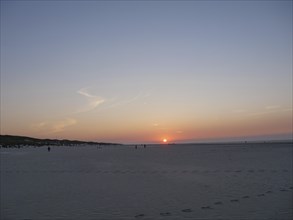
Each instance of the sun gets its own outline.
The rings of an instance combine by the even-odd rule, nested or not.
[[[167,143],[168,140],[165,138],[163,140],[164,143]]]

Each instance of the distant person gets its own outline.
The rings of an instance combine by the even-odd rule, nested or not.
[[[137,145],[135,145],[135,149],[137,149]]]
[[[51,148],[49,146],[47,150],[49,151],[47,152],[50,152]]]
[[[144,148],[146,148],[146,145],[144,143]]]

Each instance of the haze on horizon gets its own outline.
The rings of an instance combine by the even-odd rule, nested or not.
[[[140,142],[149,143],[156,143],[166,139],[170,142],[177,142],[207,140],[234,140],[238,138],[292,139],[292,1],[210,1],[206,2],[200,1],[138,1],[109,1],[1,1],[1,134],[9,134],[30,136],[42,138],[59,138],[130,143]]]

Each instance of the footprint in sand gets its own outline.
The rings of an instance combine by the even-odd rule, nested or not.
[[[205,210],[208,209],[213,209],[209,206],[204,206],[200,208],[203,209]]]
[[[230,202],[239,202],[239,200],[237,199],[231,199]]]
[[[267,194],[268,192],[268,194],[273,192],[269,190],[270,191],[266,191]]]
[[[280,189],[280,191],[285,192],[289,190],[284,189]]]
[[[218,201],[213,203],[216,205],[220,205],[224,204],[220,201]]]
[[[192,210],[190,209],[184,209],[180,211],[184,212],[192,212]]]
[[[134,217],[137,218],[144,217],[146,215],[142,214],[139,214]]]
[[[242,196],[244,197],[241,197],[245,199],[250,198],[249,196]]]
[[[256,196],[261,197],[265,196],[265,194],[259,194]]]
[[[293,189],[293,186],[292,186],[290,187],[289,188],[289,189]]]
[[[172,214],[169,212],[163,212],[165,213],[160,213],[161,216],[170,216]]]

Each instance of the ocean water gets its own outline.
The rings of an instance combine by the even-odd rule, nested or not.
[[[100,149],[92,146],[69,147],[61,146],[51,147],[51,151],[47,152],[47,147],[34,148],[32,147],[16,149],[0,149],[1,163],[0,171],[1,179],[0,209],[1,219],[119,219],[246,219],[293,219],[292,213],[293,182],[292,171],[293,149],[292,144],[258,144],[214,145],[160,145],[134,148],[134,146],[105,146]]]

